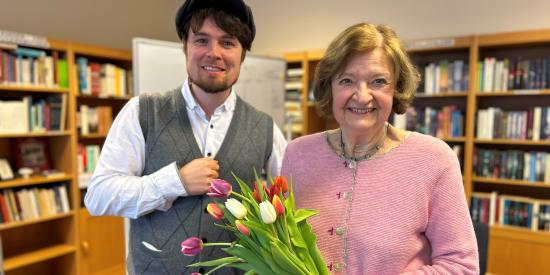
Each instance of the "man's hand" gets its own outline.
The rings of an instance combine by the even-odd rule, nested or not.
[[[218,161],[207,157],[195,159],[184,166],[180,168],[179,172],[187,191],[192,195],[199,195],[207,193],[209,189],[211,180],[218,178],[219,174],[218,173],[219,168]]]

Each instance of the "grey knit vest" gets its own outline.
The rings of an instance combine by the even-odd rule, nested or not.
[[[197,236],[208,242],[229,242],[234,239],[230,234],[214,226],[213,220],[205,210],[208,203],[214,201],[205,195],[182,197],[175,201],[168,211],[155,211],[130,221],[130,251],[127,262],[128,272],[132,274],[189,274],[193,272],[199,272],[199,268],[187,268],[191,263],[219,258],[228,256],[217,247],[207,247],[196,257],[183,256],[180,251],[180,243],[189,237]],[[143,175],[148,175],[175,161],[180,167],[193,160],[202,156],[193,134],[180,88],[169,92],[139,95],[139,119],[145,139],[145,163]],[[254,179],[253,169],[259,172],[265,165],[272,151],[273,137],[273,121],[269,116],[255,109],[238,97],[235,111],[226,135],[216,157],[220,166],[219,174],[220,178],[232,183],[235,191],[241,190],[231,174],[233,172],[251,186]],[[150,251],[141,242],[146,241],[163,252]],[[223,268],[218,274],[236,274],[237,272]]]

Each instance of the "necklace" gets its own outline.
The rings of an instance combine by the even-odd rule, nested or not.
[[[341,157],[345,160],[344,164],[351,169],[355,168],[356,162],[359,161],[371,159],[382,147],[387,134],[387,129],[388,125],[387,122],[384,126],[384,133],[381,139],[378,144],[367,150],[366,150],[365,154],[361,156],[355,157],[355,152],[352,148],[352,156],[346,156],[345,144],[343,138],[342,130],[340,128],[340,141]]]

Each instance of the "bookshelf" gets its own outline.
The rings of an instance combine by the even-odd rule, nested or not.
[[[71,79],[74,84],[72,91],[74,97],[75,105],[73,116],[77,122],[74,129],[74,140],[73,147],[78,156],[75,161],[75,177],[78,183],[78,206],[77,211],[79,225],[81,274],[85,275],[110,274],[125,274],[125,242],[123,217],[92,217],[82,204],[87,184],[99,155],[99,151],[105,140],[110,126],[116,115],[131,97],[132,83],[131,71],[132,65],[132,52],[70,42],[70,48],[75,61],[71,67]]]
[[[478,196],[489,197],[492,192],[503,198],[510,198],[506,206],[505,210],[512,213],[511,205],[529,208],[529,216],[538,219],[539,225],[532,221],[530,226],[508,224],[499,219],[491,225],[488,258],[488,272],[498,274],[550,274],[550,267],[546,260],[550,255],[550,233],[541,222],[550,217],[548,202],[550,198],[550,177],[543,178],[540,172],[550,173],[549,168],[544,169],[544,165],[537,164],[538,158],[550,163],[550,136],[543,133],[550,123],[542,118],[550,105],[550,30],[530,31],[406,41],[411,58],[418,68],[423,80],[413,105],[416,110],[416,117],[423,116],[420,120],[425,122],[426,108],[439,110],[452,105],[463,114],[459,121],[463,130],[450,135],[441,134],[441,130],[432,133],[453,146],[458,146],[466,195],[473,211],[472,200]],[[301,63],[304,70],[303,91],[304,100],[303,115],[303,135],[338,127],[334,122],[319,118],[308,96],[315,68],[322,56],[323,50],[302,53],[302,60],[286,58],[288,63]],[[517,154],[534,163],[538,173],[534,176],[527,171],[516,178],[509,177],[500,169],[483,168],[494,173],[498,172],[498,176],[482,176],[478,166],[481,162],[479,153],[483,150],[501,152],[499,156]],[[481,124],[480,111],[489,108],[499,109],[506,117],[519,116],[510,112],[515,111],[525,112],[527,126],[515,126],[526,128],[524,136],[493,136],[493,132],[503,132],[504,126],[494,129],[496,123],[505,120],[491,114],[492,125]],[[503,70],[512,63],[523,70],[521,76],[512,75],[520,80],[513,86],[507,85],[510,73]],[[488,78],[480,69],[480,63],[493,70]],[[417,121],[417,131],[424,132],[428,126]],[[538,125],[541,129],[539,133],[535,134],[532,125]],[[462,67],[462,74],[458,75],[457,67]],[[453,86],[457,79],[462,79],[459,85]],[[443,80],[441,75],[454,76]],[[540,116],[540,122],[534,122],[536,116]],[[501,60],[502,65],[495,65]],[[487,82],[490,78],[493,83]]]
[[[26,54],[18,54],[16,49],[2,49],[2,77],[0,83],[0,99],[20,106],[12,109],[11,117],[2,117],[3,121],[12,120],[16,123],[0,130],[0,157],[7,158],[15,174],[19,165],[29,166],[31,162],[25,161],[19,164],[16,156],[28,151],[18,146],[18,140],[39,139],[47,150],[44,158],[40,162],[47,163],[49,168],[61,172],[56,176],[42,176],[38,172],[28,178],[17,177],[9,180],[0,181],[0,191],[3,196],[3,221],[0,225],[0,236],[2,240],[3,269],[6,274],[31,274],[35,272],[43,274],[78,274],[77,217],[76,185],[73,166],[75,154],[72,147],[74,122],[69,114],[74,106],[70,95],[72,83],[67,80],[67,66],[72,60],[67,41],[48,39],[49,48],[21,47],[31,51]],[[61,191],[65,197],[62,203]]]

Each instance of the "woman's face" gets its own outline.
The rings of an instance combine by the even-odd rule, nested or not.
[[[367,135],[371,137],[383,129],[384,125],[392,111],[392,106],[395,83],[394,85],[393,67],[385,51],[381,48],[377,48],[372,51],[354,56],[350,58],[339,75],[332,80],[332,93],[333,101],[332,110],[334,117],[342,129],[350,134]]]

